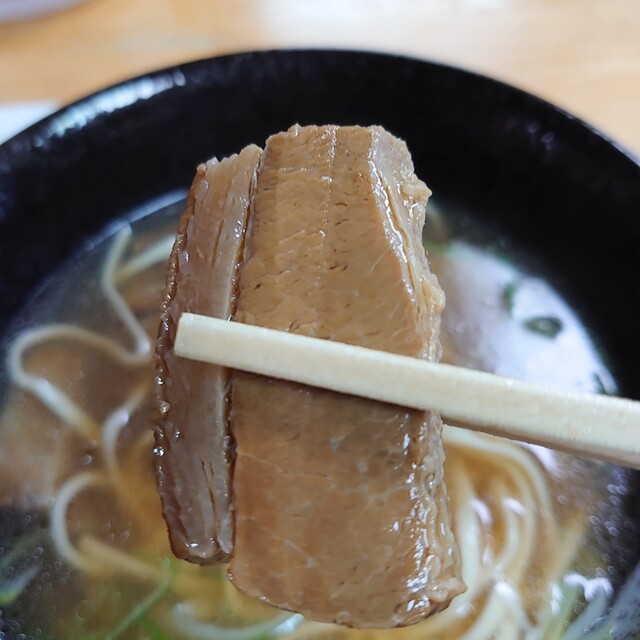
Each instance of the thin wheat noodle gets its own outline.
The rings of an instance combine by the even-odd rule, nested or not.
[[[51,536],[58,553],[69,565],[81,571],[94,575],[104,575],[110,573],[106,564],[78,551],[71,542],[67,525],[67,512],[68,508],[78,495],[87,489],[107,484],[107,478],[102,474],[94,472],[82,472],[74,475],[62,486],[56,495],[51,511]]]
[[[171,235],[163,238],[132,258],[127,262],[115,269],[114,274],[114,285],[122,284],[142,272],[148,269],[158,263],[167,260],[175,241],[175,236]]]
[[[126,225],[115,237],[112,248],[107,257],[101,280],[101,286],[104,294],[121,321],[133,338],[135,346],[133,353],[142,358],[146,363],[151,353],[151,342],[146,332],[122,296],[117,289],[115,279],[118,266],[131,235],[132,231],[130,226]]]
[[[131,414],[139,408],[144,401],[149,391],[149,383],[140,383],[129,396],[127,400],[109,415],[102,425],[101,434],[101,447],[104,458],[105,465],[109,473],[116,479],[120,479],[120,471],[117,456],[117,447],[119,437],[122,431],[129,423]]]

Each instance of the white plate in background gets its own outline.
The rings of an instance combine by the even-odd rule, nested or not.
[[[7,22],[25,20],[33,18],[64,9],[87,0],[0,0],[0,22]]]
[[[0,145],[14,135],[48,115],[56,109],[56,104],[52,101],[27,102],[0,104]],[[0,0],[1,7],[5,0]]]

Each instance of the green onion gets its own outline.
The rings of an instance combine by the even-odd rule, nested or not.
[[[116,640],[122,636],[131,626],[139,622],[170,590],[175,578],[176,572],[175,566],[170,559],[166,559],[163,563],[165,569],[168,574],[166,580],[159,585],[152,593],[134,607],[126,617],[118,624],[114,630],[107,634],[104,640]]]
[[[534,317],[524,321],[524,326],[529,330],[545,337],[553,339],[561,332],[563,327],[561,321],[554,317],[547,317],[542,316],[538,317]]]
[[[148,635],[149,640],[173,640],[158,624],[149,614],[147,611],[140,619],[139,624],[145,630]]]
[[[32,565],[10,579],[3,575],[11,566],[16,560],[26,553],[33,550],[33,548],[43,536],[43,531],[39,530],[28,535],[21,537],[11,550],[5,553],[0,559],[0,606],[5,606],[14,602],[21,594],[40,569],[39,565]]]
[[[450,247],[450,243],[445,242],[424,241],[424,246],[428,253],[441,253],[439,252],[445,253]]]
[[[561,640],[568,623],[574,616],[575,609],[579,602],[582,595],[582,591],[578,585],[569,585],[565,583],[560,586],[562,596],[560,609],[557,614],[549,622],[547,627],[540,637],[543,640]]]
[[[595,386],[595,389],[598,394],[609,395],[613,395],[606,387],[602,379],[598,373],[595,372],[591,375]]]
[[[497,259],[500,262],[508,266],[513,266],[514,262],[514,258],[510,251],[505,246],[501,246],[501,243],[496,244],[498,245],[492,247],[490,250],[491,255]]]
[[[501,296],[501,300],[504,308],[511,317],[515,306],[515,298],[519,285],[514,282],[509,282],[503,289]]]
[[[9,567],[13,561],[39,542],[45,533],[41,530],[37,530],[20,538],[15,545],[0,558],[0,574],[4,573]]]
[[[35,577],[39,570],[39,566],[32,566],[21,573],[11,580],[0,582],[0,606],[7,605],[13,603],[21,594],[30,581]]]

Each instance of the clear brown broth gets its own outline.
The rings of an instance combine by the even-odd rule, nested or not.
[[[509,260],[509,246],[503,239],[496,245],[481,238],[487,234],[476,225],[442,214],[432,217],[428,245],[431,264],[448,296],[443,322],[444,361],[581,391],[616,393],[615,381],[582,321],[543,276],[528,271],[525,262]],[[66,463],[90,468],[99,462],[94,451],[70,439],[45,409],[22,393],[10,390],[4,381],[6,400],[0,430],[0,471],[0,479],[9,478],[0,489],[0,563],[23,536],[34,537],[15,565],[4,569],[5,576],[35,566],[39,570],[21,595],[11,603],[0,604],[0,637],[66,639],[100,637],[150,592],[144,581],[114,579],[108,582],[83,577],[56,557],[50,540],[45,506],[52,496],[50,484],[62,471],[50,459],[65,456]],[[626,511],[635,489],[631,474],[620,468],[559,455],[536,446],[532,448],[549,475],[555,500],[554,508],[561,522],[565,512],[581,511],[588,522],[588,531],[570,571],[590,579],[599,578],[617,587],[637,556],[637,526]],[[117,518],[117,500],[99,500],[90,491],[74,503],[72,514],[82,513],[83,524],[105,540],[139,555],[159,555],[166,549],[166,533],[153,487],[151,448],[134,459],[125,452],[149,426],[150,402],[146,402],[134,415],[120,445],[134,492],[142,492],[143,509],[136,518]],[[21,328],[53,322],[80,322],[85,326],[110,333],[126,343],[129,336],[103,306],[97,277],[109,243],[102,240],[53,277],[13,326],[14,336]],[[58,381],[78,402],[91,404],[97,416],[103,419],[122,397],[122,391],[153,372],[147,370],[125,377],[105,359],[92,359],[78,347],[53,345],[34,350],[28,367]],[[164,272],[160,263],[122,288],[151,334],[155,331]],[[173,230],[182,205],[178,204],[137,222],[133,253]],[[10,449],[6,439],[10,413],[30,418],[21,444]],[[122,638],[153,638],[151,627],[137,626],[125,631]],[[37,498],[21,490],[20,483],[31,474],[42,476],[32,482]],[[530,592],[523,597],[532,604],[538,599],[536,570],[532,571]]]

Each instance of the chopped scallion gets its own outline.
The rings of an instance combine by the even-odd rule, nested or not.
[[[558,318],[541,316],[530,318],[524,321],[524,326],[529,330],[547,338],[554,339],[563,329],[562,323]]]
[[[164,567],[168,577],[148,596],[135,606],[123,620],[106,636],[105,640],[116,640],[122,636],[130,627],[140,621],[170,590],[176,575],[176,566],[167,558],[164,563]]]

